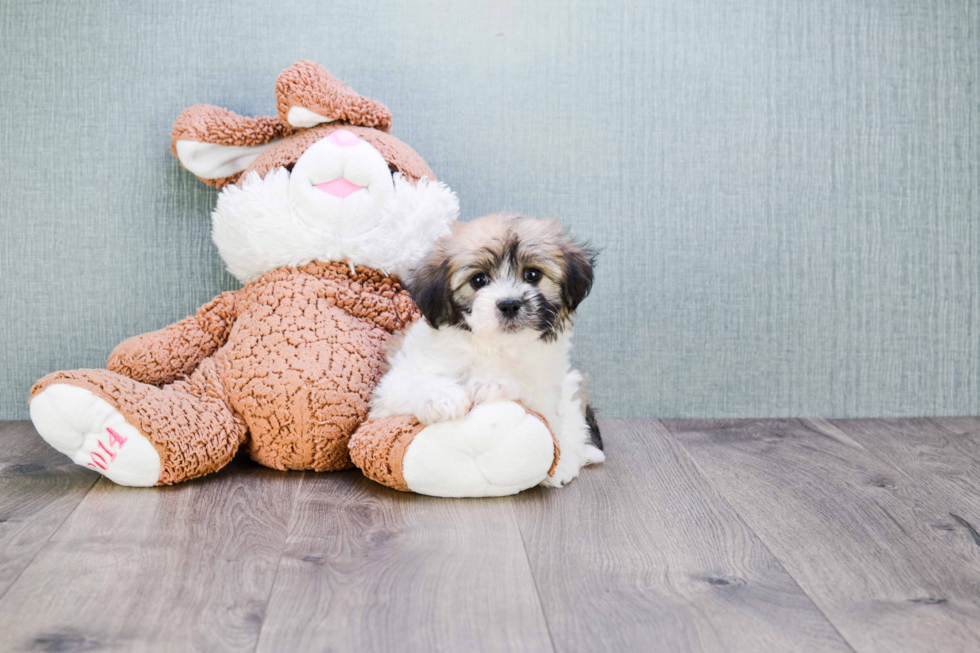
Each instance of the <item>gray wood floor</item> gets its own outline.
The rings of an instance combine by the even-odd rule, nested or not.
[[[980,651],[980,417],[912,420],[608,421],[602,424],[610,460],[561,490],[536,489],[508,499],[443,500],[391,492],[352,472],[328,474],[274,472],[242,459],[216,475],[171,488],[141,490],[118,487],[46,447],[28,422],[0,422],[0,651],[407,651]]]

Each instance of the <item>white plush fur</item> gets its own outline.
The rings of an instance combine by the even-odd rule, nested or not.
[[[153,445],[111,405],[85,388],[67,384],[51,384],[30,401],[30,415],[35,427],[44,440],[58,451],[70,457],[75,463],[97,471],[119,485],[146,487],[155,485],[159,479],[161,467],[160,457]]]
[[[426,427],[416,434],[406,452],[402,466],[403,477],[409,488],[418,493],[446,497],[477,497],[510,495],[532,487],[545,479],[554,459],[554,444],[548,428],[514,401],[480,404],[459,420],[439,422]]]
[[[346,130],[338,130],[310,146],[300,157],[290,172],[289,195],[293,212],[313,230],[330,233],[334,237],[349,239],[372,231],[384,217],[382,208],[395,195],[392,173],[386,161],[377,149]],[[316,185],[343,180],[361,188],[346,197],[341,198],[318,189]],[[357,144],[339,145],[334,142],[334,138],[344,134]]]
[[[403,277],[418,263],[435,240],[449,232],[451,223],[458,217],[459,207],[455,194],[443,183],[422,179],[415,186],[400,174],[395,174],[393,195],[379,207],[380,216],[374,228],[355,236],[342,237],[331,231],[318,228],[300,217],[290,193],[290,172],[279,168],[262,178],[256,173],[249,173],[241,186],[228,186],[220,193],[212,218],[213,239],[229,271],[242,282],[252,281],[268,271],[287,266],[297,266],[316,260],[348,261],[353,265],[364,265]]]
[[[197,176],[204,179],[218,179],[231,176],[244,170],[268,147],[277,140],[258,146],[228,146],[188,140],[178,140],[175,146],[178,158],[184,167]]]
[[[529,329],[513,333],[498,331],[477,333],[451,326],[435,329],[422,320],[408,329],[399,349],[390,359],[391,368],[374,391],[371,416],[377,418],[402,414],[414,414],[424,425],[461,420],[474,405],[489,402],[517,400],[545,417],[558,439],[561,453],[557,472],[543,483],[558,487],[574,479],[582,466],[604,461],[604,454],[592,445],[579,391],[583,376],[569,366],[571,328],[550,341],[541,339],[539,332]],[[501,464],[516,464],[513,460]]]
[[[299,106],[292,106],[287,113],[287,121],[292,127],[301,128],[309,128],[321,124],[332,122],[335,120],[326,117]]]

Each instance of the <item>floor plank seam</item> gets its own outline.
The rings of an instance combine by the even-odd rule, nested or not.
[[[300,490],[307,477],[308,472],[303,471],[293,495],[293,497],[288,524],[283,540],[282,548],[277,561],[276,568],[267,596],[264,608],[262,623],[258,631],[253,649],[253,653],[257,651],[261,640],[261,636],[267,622],[267,618],[271,601],[279,576],[281,565],[290,536],[293,531],[297,507],[298,503],[297,498]]]
[[[525,553],[525,558],[528,570],[535,592],[541,612],[542,618],[545,624],[553,652],[558,653],[558,649],[552,634],[550,622],[539,589],[538,584],[530,558],[525,539],[525,535],[516,511],[516,507],[512,498],[511,503],[511,510],[521,539],[522,547]]]
[[[797,578],[786,567],[782,559],[774,553],[770,545],[751,525],[743,516],[736,506],[729,502],[725,494],[711,479],[687,449],[684,444],[662,420],[656,420],[673,439],[675,443],[691,463],[695,471],[699,474],[706,484],[712,488],[721,500],[732,512],[748,531],[754,535],[769,554],[780,566],[793,583],[823,617],[830,626],[838,635],[843,643],[854,653],[858,653],[857,649],[844,635],[813,596],[802,586]]]
[[[918,480],[909,473],[891,463],[873,448],[861,446],[862,451],[883,466],[888,468],[898,475],[904,478],[909,482],[919,487]],[[817,435],[835,440],[835,438],[820,430],[818,420],[825,421],[846,434],[847,433],[833,422],[840,420],[834,420],[819,418],[795,418],[794,421],[798,422],[804,429]]]
[[[925,487],[920,479],[902,467],[891,462],[885,457],[878,453],[874,448],[862,446],[862,450],[882,466],[887,468],[897,475],[903,478],[911,486],[925,493],[929,493],[929,488]],[[796,420],[807,430],[821,436],[834,438],[819,430],[817,420],[822,420],[827,422],[836,428],[840,428],[833,422],[847,420],[824,420],[820,418],[797,418]],[[949,511],[950,517],[966,530],[967,535],[980,547],[980,534],[973,528],[972,524]],[[907,535],[903,526],[897,522],[893,516],[886,511],[885,515],[901,530]],[[944,428],[933,418],[925,418],[928,422],[940,429]]]
[[[46,550],[52,538],[56,535],[85,499],[91,490],[100,482],[104,481],[104,477],[99,476],[91,483],[77,503],[72,508],[58,526],[53,530],[44,543],[30,560],[10,583],[0,596],[0,603],[6,595],[16,584],[24,573],[29,569],[40,554]]]
[[[924,486],[922,481],[915,475],[908,471],[903,467],[890,462],[887,458],[881,455],[873,448],[865,448],[869,455],[882,465],[905,479],[908,484],[925,493],[929,493],[930,489]],[[949,505],[948,515],[965,530],[967,535],[976,545],[980,547],[980,535],[971,522],[950,511],[952,509]],[[924,420],[931,424],[935,428],[939,429],[953,436],[958,435],[944,428],[936,417],[925,417]],[[800,418],[799,421],[809,430],[824,435],[817,429],[811,428],[812,418]],[[894,518],[891,514],[884,512],[904,533],[905,529]],[[834,421],[845,421],[843,420],[825,420],[835,426]],[[871,420],[878,421],[879,418],[865,418]]]

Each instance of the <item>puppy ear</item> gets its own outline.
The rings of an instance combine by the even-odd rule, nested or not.
[[[407,280],[407,288],[416,305],[426,320],[432,327],[437,329],[442,325],[451,323],[455,312],[452,301],[448,261],[432,253],[422,265],[411,272]]]
[[[594,279],[594,266],[598,251],[584,244],[571,241],[561,248],[561,265],[563,269],[564,279],[562,286],[562,295],[565,306],[569,313],[574,312],[579,304],[590,292]]]

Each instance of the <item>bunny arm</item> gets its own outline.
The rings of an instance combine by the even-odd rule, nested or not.
[[[263,282],[270,284],[289,280],[297,271],[326,280],[325,299],[352,317],[366,321],[392,334],[397,333],[415,321],[421,316],[409,294],[402,286],[399,279],[370,267],[359,265],[353,267],[346,261],[316,261],[296,268],[282,268],[262,275]]]
[[[369,320],[379,327],[393,334],[397,333],[418,319],[420,315],[408,292],[400,287],[369,282],[360,284],[355,283],[338,285],[337,306],[353,317]]]
[[[369,478],[392,489],[436,496],[457,497],[497,496],[513,494],[543,482],[554,476],[561,454],[558,439],[545,418],[518,402],[496,402],[476,405],[465,418],[424,426],[412,415],[399,415],[370,419],[362,424],[348,442],[352,462]]]
[[[132,337],[119,344],[110,355],[106,365],[109,370],[143,383],[159,386],[171,383],[192,373],[202,361],[224,344],[236,319],[236,296],[239,291],[230,291],[221,294],[199,309],[196,314],[160,330]]]

